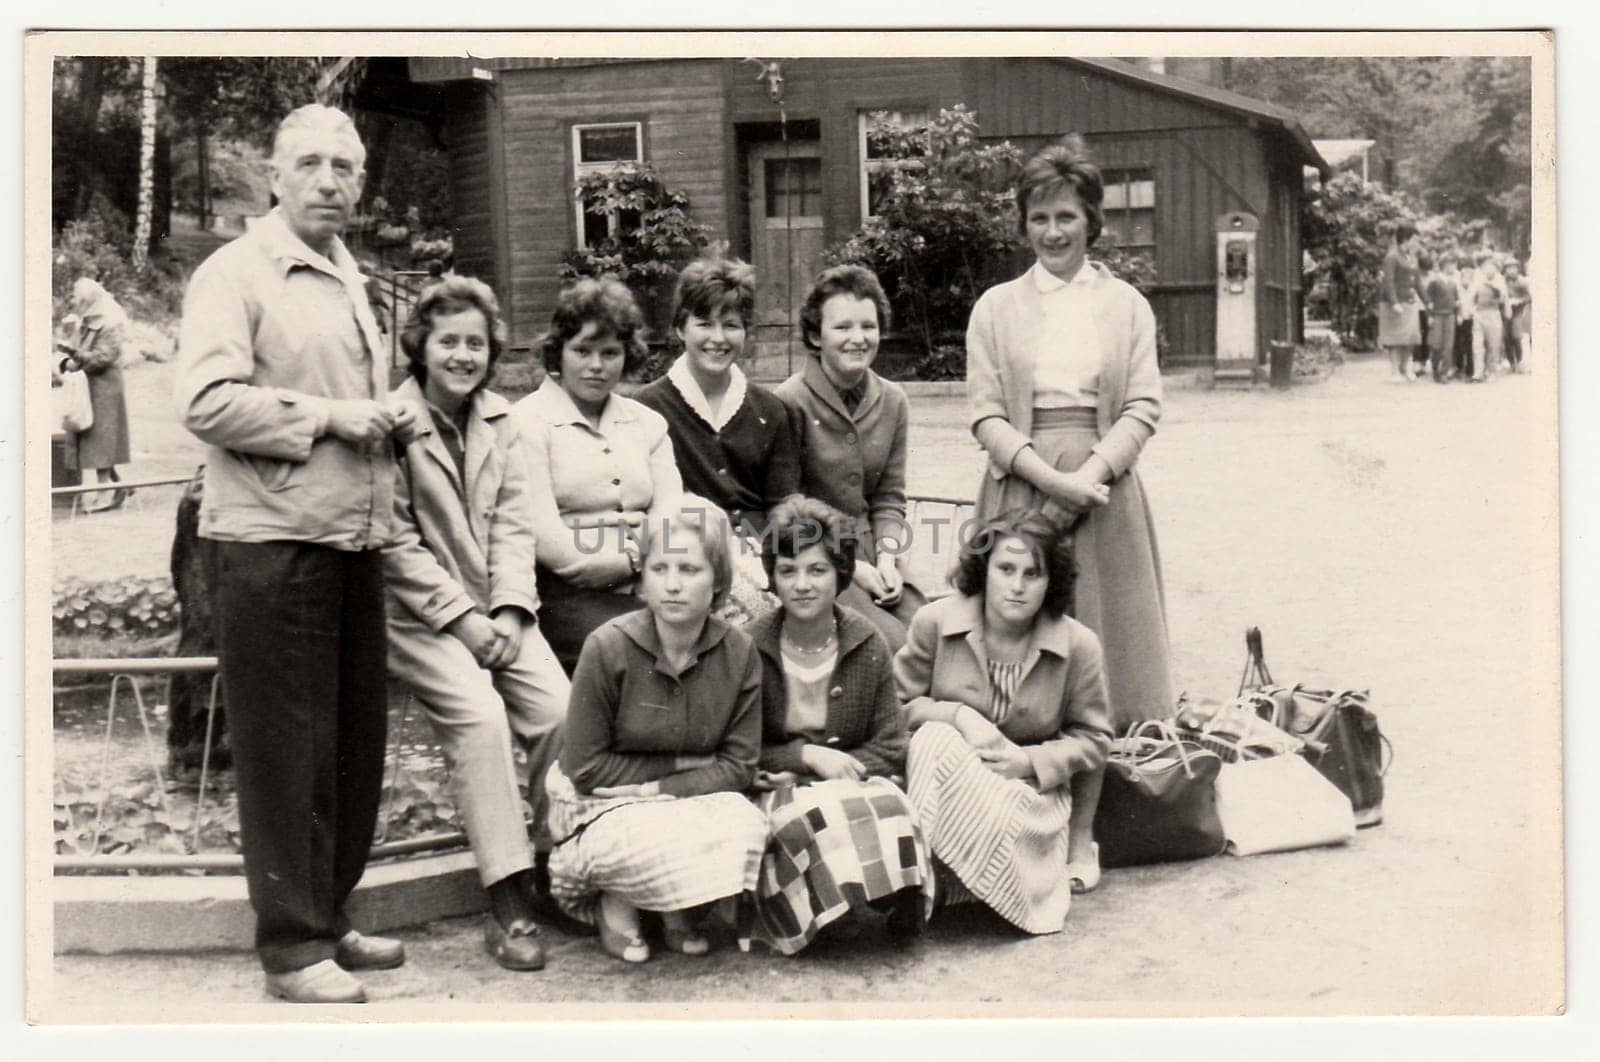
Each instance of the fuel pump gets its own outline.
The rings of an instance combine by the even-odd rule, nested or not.
[[[1216,223],[1216,274],[1217,292],[1215,380],[1253,380],[1257,370],[1258,351],[1257,334],[1258,243],[1259,221],[1254,215],[1244,212],[1231,212],[1218,216]]]

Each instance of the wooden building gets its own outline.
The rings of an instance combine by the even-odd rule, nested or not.
[[[411,80],[444,91],[444,131],[451,157],[457,268],[493,282],[507,306],[515,347],[527,347],[546,323],[560,284],[557,271],[563,255],[596,233],[575,201],[574,183],[588,169],[629,160],[649,161],[670,187],[688,194],[694,218],[758,267],[764,375],[775,375],[773,341],[786,334],[823,248],[849,237],[869,213],[873,175],[887,163],[870,157],[865,132],[868,113],[887,110],[913,120],[960,102],[975,111],[984,139],[1007,139],[1027,151],[1070,131],[1083,132],[1107,177],[1107,231],[1102,237],[1153,258],[1158,279],[1151,290],[1168,364],[1204,364],[1214,357],[1217,290],[1216,219],[1227,212],[1249,212],[1260,221],[1256,299],[1258,354],[1273,340],[1300,338],[1302,166],[1326,167],[1294,115],[1281,107],[1114,59],[944,58],[782,59],[782,113],[750,60],[411,59]]]

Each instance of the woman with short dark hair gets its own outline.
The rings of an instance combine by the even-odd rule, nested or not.
[[[1075,871],[1068,863],[1069,822],[1075,818],[1076,778],[1101,774],[1111,733],[1100,643],[1091,630],[1071,617],[1074,571],[1071,546],[1060,524],[1036,510],[1020,510],[987,520],[964,546],[953,593],[917,613],[893,671],[912,732],[908,760],[908,791],[941,871],[946,902],[975,898],[1030,934],[1060,931],[1069,909]],[[1099,785],[1086,789],[1097,800]]]
[[[906,451],[909,409],[904,389],[871,371],[891,308],[875,273],[857,264],[828,268],[817,276],[804,301],[801,314],[802,335],[810,356],[805,366],[779,386],[776,392],[790,410],[801,460],[800,492],[829,504],[851,520],[859,545],[853,585],[841,595],[841,602],[867,616],[885,636],[892,650],[904,642],[905,624],[926,599],[899,571],[898,555],[909,548],[910,529],[906,522]]]
[[[799,463],[785,406],[770,390],[747,380],[737,363],[746,351],[747,339],[755,324],[755,271],[742,261],[703,257],[688,264],[679,276],[674,295],[673,329],[684,350],[663,376],[642,388],[635,397],[666,420],[685,489],[713,501],[727,512],[735,528],[745,527],[757,535],[766,526],[768,510],[799,489]]]
[[[917,817],[895,780],[904,773],[906,726],[895,689],[888,644],[865,618],[835,603],[855,573],[855,542],[844,516],[820,501],[801,497],[784,502],[771,513],[762,559],[780,606],[755,620],[748,630],[762,656],[764,734],[758,788],[767,789],[758,802],[768,818],[770,836],[756,893],[757,935],[781,954],[796,955],[830,924],[875,910],[887,911],[890,939],[903,943],[919,932],[933,896],[933,875]]]
[[[1412,252],[1412,242],[1416,234],[1415,226],[1401,222],[1394,227],[1391,246],[1383,258],[1378,313],[1379,345],[1390,352],[1396,376],[1409,380],[1416,376],[1411,364],[1413,355],[1421,337],[1419,312],[1423,302],[1418,264]]]
[[[642,365],[646,352],[643,318],[631,293],[620,281],[608,278],[579,280],[561,293],[547,334],[538,343],[548,375],[539,388],[516,404],[535,507],[538,594],[550,622],[544,625],[554,652],[570,674],[589,633],[611,618],[640,607],[633,594],[640,558],[635,533],[647,515],[674,505],[682,495],[682,485],[665,419],[644,405],[614,393],[622,377]]]
[[[967,334],[970,428],[990,460],[978,488],[976,516],[981,520],[1009,510],[1038,507],[1071,526],[1079,566],[1074,616],[1097,635],[1104,650],[1112,719],[1119,732],[1135,722],[1168,715],[1174,704],[1160,561],[1150,508],[1136,465],[1160,418],[1162,402],[1155,315],[1141,293],[1086,256],[1103,227],[1101,174],[1076,136],[1042,150],[1025,164],[1017,184],[1019,224],[1037,259],[1025,275],[987,290],[973,309]],[[1091,815],[1098,802],[1099,772],[1082,772],[1073,780],[1072,875],[1079,890],[1093,889],[1100,876]]]

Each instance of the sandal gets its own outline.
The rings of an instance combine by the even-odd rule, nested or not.
[[[606,918],[603,904],[598,909],[596,918],[601,946],[606,953],[629,964],[642,964],[648,961],[651,956],[649,945],[642,937],[636,934],[631,936],[614,928]]]
[[[1093,891],[1101,881],[1101,867],[1099,861],[1099,847],[1097,843],[1090,842],[1090,861],[1068,861],[1067,870],[1072,894],[1081,894]]]

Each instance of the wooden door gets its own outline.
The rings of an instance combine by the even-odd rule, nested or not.
[[[798,326],[801,302],[820,266],[824,243],[820,142],[812,140],[754,144],[748,149],[750,226],[753,264],[758,274],[757,315],[758,326]]]

